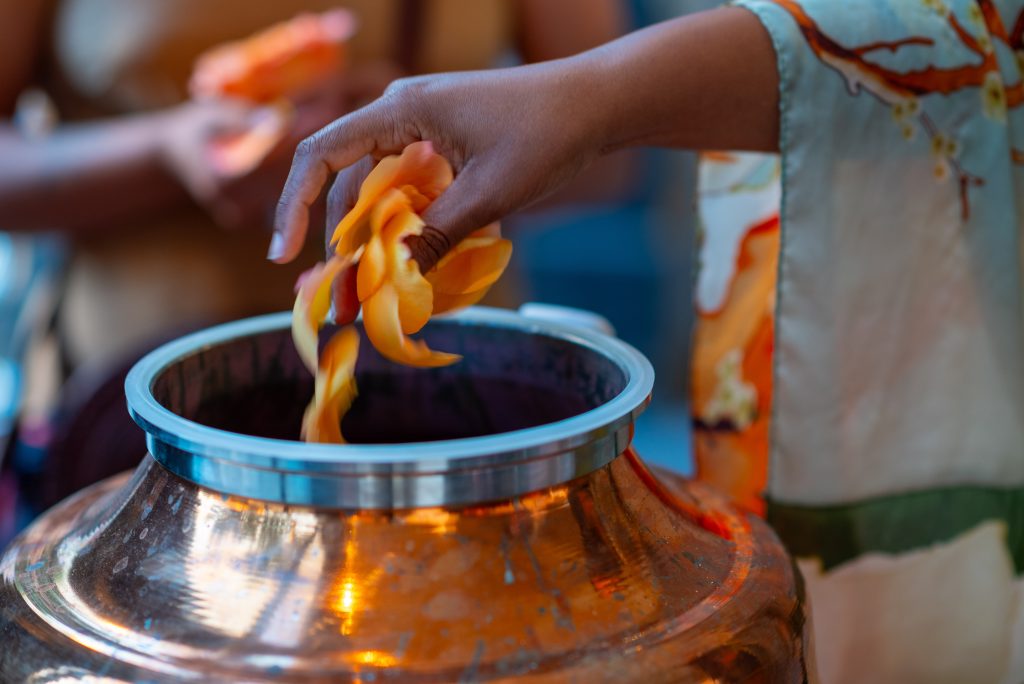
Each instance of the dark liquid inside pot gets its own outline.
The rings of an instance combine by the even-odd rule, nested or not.
[[[563,340],[515,330],[468,328],[450,323],[429,327],[424,336],[434,348],[463,354],[463,361],[441,369],[407,368],[382,359],[364,339],[357,367],[358,397],[342,423],[343,433],[351,443],[405,443],[476,437],[555,423],[598,407],[622,391],[625,381],[621,371],[600,355]],[[172,365],[154,382],[154,395],[167,408],[193,421],[222,430],[266,438],[298,440],[303,413],[313,394],[313,378],[299,361],[288,333],[237,340],[203,350]]]
[[[554,391],[527,382],[498,378],[449,377],[432,385],[429,371],[423,371],[427,376],[418,381],[411,375],[401,377],[406,382],[398,382],[396,376],[384,374],[362,374],[357,379],[360,394],[342,421],[343,434],[349,443],[395,443],[420,442],[475,437],[527,428],[563,420],[587,411],[591,407],[577,395]],[[196,422],[223,430],[266,438],[298,440],[305,403],[313,394],[313,381],[265,384],[224,393],[204,399],[192,418]]]

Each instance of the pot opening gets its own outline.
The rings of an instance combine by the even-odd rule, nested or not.
[[[434,348],[463,354],[463,360],[452,366],[436,369],[407,368],[382,359],[363,336],[356,376],[360,396],[342,422],[343,432],[350,443],[406,443],[476,437],[541,426],[579,415],[610,401],[624,389],[628,381],[623,369],[600,353],[572,341],[519,329],[473,325],[454,320],[433,321],[421,336]],[[151,388],[155,399],[167,409],[187,419],[216,429],[265,438],[298,440],[302,414],[313,393],[313,379],[298,358],[288,330],[275,330],[219,342],[173,361],[156,375]]]

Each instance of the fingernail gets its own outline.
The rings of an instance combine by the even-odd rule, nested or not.
[[[267,255],[267,260],[276,261],[284,255],[286,246],[284,236],[281,232],[274,232],[272,238]]]

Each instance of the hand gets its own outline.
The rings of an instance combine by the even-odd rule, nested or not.
[[[231,173],[217,167],[210,154],[216,141],[247,133],[267,118],[279,116],[264,108],[258,109],[240,100],[218,99],[216,100],[190,101],[179,105],[162,115],[160,120],[161,154],[164,163],[196,202],[210,210],[215,215],[228,213],[219,202],[223,188],[231,179]]]
[[[389,62],[378,62],[351,70],[288,106],[278,105],[254,108],[241,101],[222,98],[207,98],[180,106],[168,118],[170,135],[166,136],[165,155],[175,173],[196,201],[206,208],[222,227],[230,229],[253,226],[270,226],[277,194],[288,174],[292,152],[300,141],[339,116],[378,97],[399,73]],[[229,147],[219,146],[221,142],[236,143]]]
[[[340,119],[303,141],[298,147],[278,208],[269,258],[282,263],[294,259],[306,238],[310,207],[319,196],[331,175],[364,160],[361,164],[339,175],[329,196],[327,224],[332,227],[350,207],[373,161],[401,151],[408,143],[427,139],[453,166],[456,176],[452,186],[426,211],[424,234],[409,245],[424,272],[433,266],[444,253],[472,231],[532,203],[557,189],[600,153],[604,145],[603,125],[589,73],[571,59],[505,70],[421,77],[397,81],[374,103]]]

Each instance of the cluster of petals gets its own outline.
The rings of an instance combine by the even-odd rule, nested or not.
[[[293,336],[300,356],[316,377],[316,393],[303,422],[303,440],[341,443],[340,420],[355,396],[354,372],[359,340],[353,328],[344,328],[335,336],[344,335],[347,342],[335,344],[335,337],[318,353],[319,331],[329,313],[332,282],[349,268],[356,268],[356,293],[363,312],[363,327],[368,339],[381,355],[396,363],[417,367],[441,367],[459,361],[459,355],[430,349],[424,341],[409,337],[422,329],[433,315],[472,305],[481,299],[503,272],[511,257],[512,243],[501,238],[497,223],[476,231],[453,248],[426,275],[422,274],[406,241],[423,232],[422,214],[448,187],[454,178],[450,163],[434,151],[430,141],[411,143],[401,154],[384,158],[365,179],[354,207],[338,225],[331,239],[334,256],[310,271],[301,282],[293,313]]]

